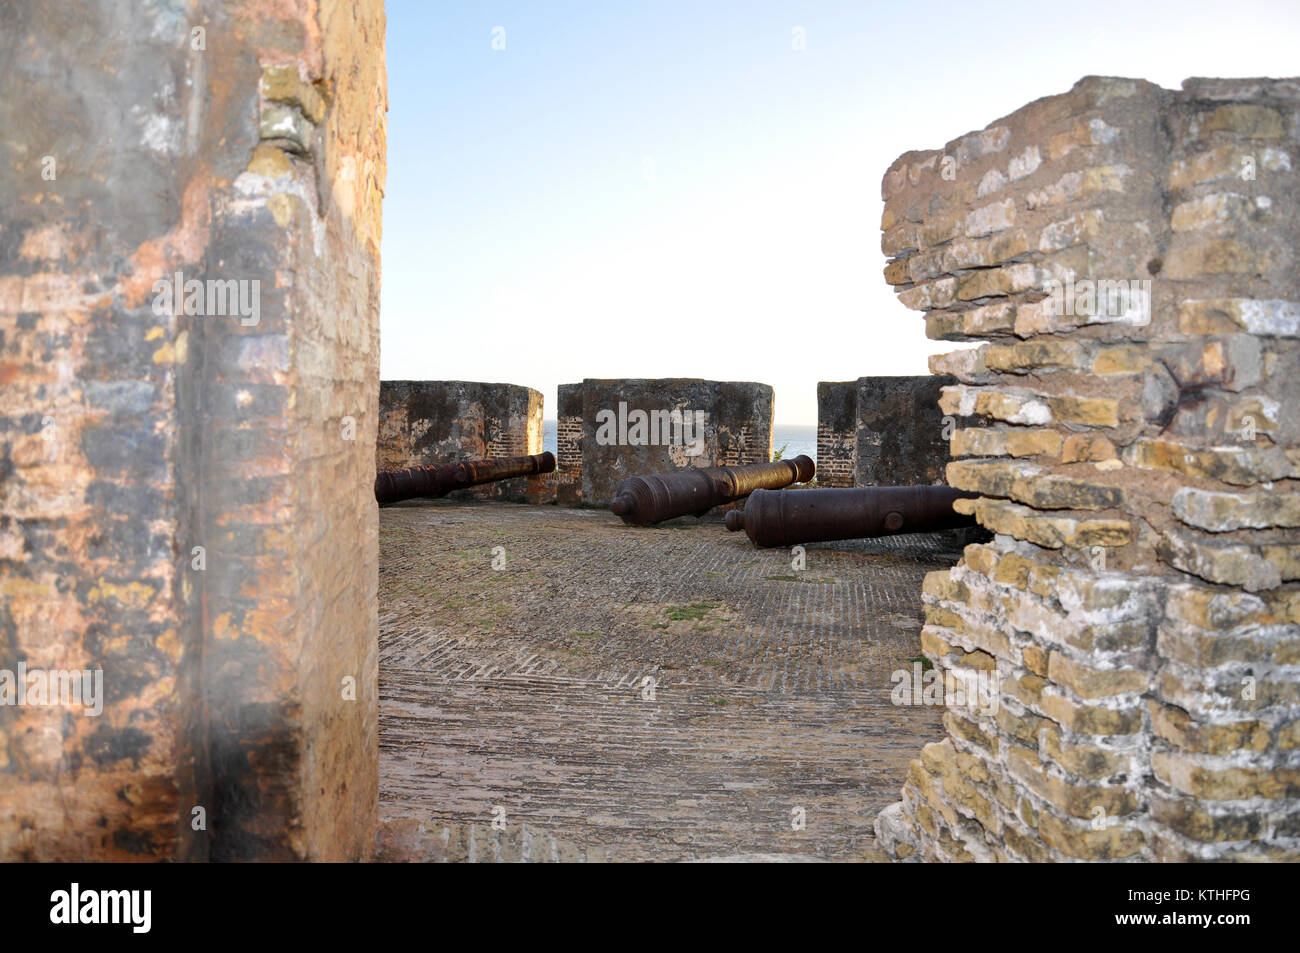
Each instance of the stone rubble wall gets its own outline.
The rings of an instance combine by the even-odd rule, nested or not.
[[[1067,93],[1039,100],[937,151],[906,153],[883,179],[885,276],[907,306],[922,311],[930,338],[983,344],[932,358],[931,371],[958,378],[942,395],[941,409],[962,422],[952,435],[948,483],[982,495],[963,503],[996,538],[970,547],[955,568],[927,576],[922,650],[954,688],[984,675],[997,692],[945,710],[946,735],[913,761],[901,800],[877,819],[878,843],[894,858],[941,860],[1300,859],[1300,321],[1300,180],[1300,80],[1189,80],[1176,92],[1138,80],[1088,77]]]

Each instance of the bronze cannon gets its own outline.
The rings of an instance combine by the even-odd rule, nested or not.
[[[381,505],[413,498],[441,497],[454,490],[516,477],[548,473],[555,470],[556,460],[551,452],[536,455],[500,458],[378,471],[375,482],[375,497]]]
[[[975,498],[978,494],[941,486],[902,486],[810,489],[786,491],[757,490],[747,499],[744,509],[726,513],[726,529],[733,531],[744,530],[754,544],[761,547],[785,546],[803,543],[852,539],[976,526],[975,517],[954,513],[953,502],[958,499]]]
[[[735,467],[685,468],[670,474],[635,476],[624,479],[616,487],[610,510],[628,524],[650,525],[685,515],[702,516],[714,507],[734,501],[761,489],[775,489],[811,479],[815,472],[815,464],[807,455],[801,455],[789,460]]]

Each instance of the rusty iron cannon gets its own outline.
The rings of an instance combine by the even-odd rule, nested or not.
[[[454,490],[516,477],[548,473],[556,469],[556,460],[551,452],[536,455],[500,458],[377,471],[375,483],[375,497],[381,505],[413,498],[441,497]]]
[[[762,489],[775,489],[811,479],[815,472],[815,464],[807,455],[801,455],[789,460],[735,467],[686,468],[669,474],[635,476],[624,479],[617,485],[611,505],[612,512],[628,524],[650,525],[685,515],[701,516],[714,507],[734,501]]]
[[[979,495],[945,486],[920,485],[846,488],[813,488],[797,490],[756,490],[746,501],[744,509],[727,512],[725,520],[727,530],[743,530],[754,544],[761,547],[785,546],[803,543],[852,539],[976,526],[974,517],[955,513],[953,501]]]

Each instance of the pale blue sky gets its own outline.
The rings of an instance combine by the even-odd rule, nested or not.
[[[879,247],[880,179],[893,158],[910,149],[933,148],[1091,74],[1141,77],[1174,88],[1189,76],[1300,75],[1300,2],[1281,2],[857,2],[464,3],[388,0],[389,139],[383,246],[382,375],[385,379],[468,379],[526,384],[544,392],[546,418],[554,418],[556,385],[589,377],[695,377],[766,382],[776,387],[776,419],[785,424],[816,423],[816,382],[877,374],[926,373],[926,356],[952,347],[924,338],[922,317],[899,304],[883,280]],[[505,50],[493,50],[493,29],[504,27]],[[793,50],[794,28],[802,28],[807,49]]]

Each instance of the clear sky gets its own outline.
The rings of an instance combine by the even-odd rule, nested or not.
[[[926,356],[953,346],[925,339],[921,315],[900,305],[882,278],[880,181],[891,160],[909,149],[934,148],[1090,74],[1140,77],[1174,88],[1189,76],[1300,76],[1300,0],[1035,2],[549,2],[492,3],[388,0],[389,139],[383,246],[382,375],[385,379],[465,379],[526,384],[544,392],[546,418],[555,416],[556,385],[589,377],[696,377],[773,384],[778,424],[816,423],[816,382],[869,375],[926,373]]]

